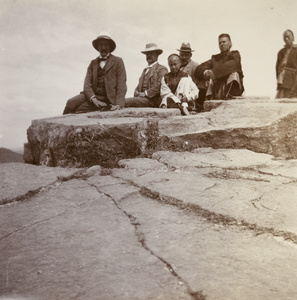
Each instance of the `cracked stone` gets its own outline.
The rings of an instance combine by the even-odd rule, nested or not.
[[[70,172],[66,170],[36,166],[26,173],[23,168],[28,165],[13,165],[14,176],[7,176],[13,188],[20,181],[20,189],[13,192],[13,197],[22,196],[27,189],[24,183],[36,180],[35,187],[39,192],[28,195],[28,200],[0,206],[0,270],[0,288],[2,297],[10,298],[16,295],[29,299],[95,299],[99,294],[102,299],[177,299],[181,300],[254,299],[295,299],[296,293],[295,289],[297,246],[297,227],[295,203],[297,188],[296,176],[294,172],[295,160],[277,160],[270,155],[232,149],[212,150],[208,148],[187,152],[158,152],[149,160],[124,160],[124,168],[108,170],[98,167]]]

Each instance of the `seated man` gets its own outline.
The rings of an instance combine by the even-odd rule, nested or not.
[[[126,73],[124,64],[122,59],[111,54],[115,50],[116,46],[115,42],[113,41],[108,33],[102,32],[92,43],[93,47],[100,53],[100,56],[90,62],[84,82],[84,87],[83,92],[67,101],[63,114],[78,113],[82,113],[99,110],[116,110],[125,106],[125,95],[127,90],[126,81]]]
[[[146,45],[146,49],[140,52],[146,55],[146,61],[148,62],[148,66],[143,71],[139,79],[139,83],[134,92],[134,97],[130,98],[126,98],[125,103],[125,107],[159,107],[161,101],[160,94],[160,87],[162,78],[168,71],[166,67],[158,63],[158,55],[162,54],[163,50],[159,49],[155,43],[151,43]]]
[[[171,54],[168,58],[168,62],[170,70],[171,71],[163,76],[161,83],[161,92],[162,101],[160,105],[161,108],[180,108],[182,115],[189,115],[188,107],[191,111],[195,106],[195,101],[198,96],[198,89],[197,87],[188,74],[180,70],[181,66],[181,61],[179,55],[175,54]]]
[[[198,66],[195,72],[195,78],[202,83],[206,81],[206,85],[199,86],[200,91],[204,89],[206,90],[206,99],[231,99],[235,96],[241,96],[244,90],[243,83],[243,74],[241,64],[241,57],[239,52],[235,50],[231,51],[232,44],[229,34],[221,34],[219,37],[219,46],[221,53],[213,56],[207,61]]]
[[[181,60],[181,71],[183,71],[189,75],[195,83],[194,73],[196,69],[199,64],[191,59],[192,55],[192,51],[193,52],[196,50],[192,50],[190,44],[191,43],[182,43],[180,49],[176,49],[179,51],[179,55]]]
[[[196,51],[191,49],[190,43],[182,43],[180,49],[176,49],[179,51],[179,55],[181,60],[181,70],[187,73],[192,79],[199,89],[199,81],[195,78],[194,73],[199,64],[191,59],[192,55],[192,52]],[[197,112],[201,112],[203,109],[203,102],[201,106],[201,102],[200,100],[201,96],[201,93],[199,93],[199,96],[195,104]]]

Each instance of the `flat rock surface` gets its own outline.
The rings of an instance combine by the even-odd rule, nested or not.
[[[28,164],[18,163],[5,163],[0,165],[0,204],[6,202],[10,202],[20,196],[21,197],[25,196],[27,193],[36,191],[49,185],[55,184],[57,181],[59,176],[69,176],[74,174],[79,170],[74,168],[69,169],[61,168],[50,168],[43,166],[37,166]]]
[[[127,159],[120,161],[121,168],[107,169],[96,166],[86,169],[67,169],[17,164],[1,164],[0,247],[0,299],[169,299],[249,300],[254,299],[296,299],[297,229],[296,207],[297,195],[297,160],[286,160],[276,159],[271,155],[244,150],[200,148],[190,152],[178,152],[162,151],[154,153],[152,158]]]
[[[28,142],[25,146],[24,162],[40,165],[68,167],[89,167],[93,165],[100,165],[106,167],[116,167],[117,162],[122,159],[133,158],[141,156],[149,156],[153,152],[161,150],[170,150],[191,151],[198,147],[203,148],[210,147],[214,149],[247,149],[255,152],[269,154],[282,159],[297,159],[297,138],[295,129],[297,125],[297,99],[281,99],[275,100],[256,98],[244,98],[228,101],[217,100],[205,101],[205,112],[182,117],[179,109],[139,108],[127,108],[116,111],[96,112],[81,114],[74,114],[37,120],[33,120],[27,131]]]

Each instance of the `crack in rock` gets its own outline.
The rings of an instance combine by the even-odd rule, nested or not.
[[[10,236],[21,231],[25,230],[34,226],[40,224],[44,222],[46,222],[52,219],[63,215],[69,212],[67,210],[63,212],[47,218],[24,226],[14,231],[9,233],[2,237],[0,237],[0,241],[1,241]]]
[[[261,201],[262,197],[263,199],[264,194],[263,194],[257,198],[255,198],[251,200],[250,200],[253,206],[257,209],[259,209],[259,207],[257,207],[256,203],[260,201]]]
[[[80,170],[68,176],[57,176],[57,180],[44,186],[42,186],[36,189],[32,190],[30,190],[26,193],[13,198],[6,198],[2,200],[0,200],[0,206],[7,205],[5,204],[10,204],[27,200],[37,195],[41,192],[43,192],[47,190],[52,187],[55,187],[60,184],[64,182],[69,181],[73,179],[79,179],[84,180],[93,175],[89,175],[84,171],[86,170]]]
[[[18,196],[14,198],[6,198],[0,201],[0,206],[4,206],[4,205],[13,203],[17,202],[21,202],[29,199],[33,197],[39,193],[41,191],[42,191],[52,184],[49,184],[49,185],[41,187],[38,188],[34,190],[30,190],[26,193],[22,195]]]
[[[287,185],[288,184],[292,184],[293,182],[293,184],[297,182],[297,180],[295,179],[287,182],[282,182],[282,184]]]
[[[160,193],[151,190],[145,187],[141,187],[140,192],[142,195],[163,204],[174,206],[179,209],[193,214],[200,217],[204,218],[207,222],[225,227],[237,227],[243,230],[248,230],[253,231],[256,236],[263,234],[270,234],[276,237],[282,237],[285,241],[289,241],[293,243],[293,244],[297,244],[297,235],[291,232],[279,230],[277,230],[271,227],[267,227],[259,226],[254,223],[250,223],[244,220],[237,220],[236,218],[226,215],[216,213],[203,208],[199,205],[191,203],[185,203],[181,200],[177,199],[173,197],[161,195]]]
[[[250,200],[252,204],[255,208],[259,210],[259,207],[255,204],[258,203],[264,208],[269,210],[276,211],[276,209],[273,209],[266,206],[259,202],[262,200],[262,199],[264,195],[263,193],[260,197],[252,199],[253,200]]]
[[[285,185],[287,184],[296,183],[297,181],[297,179],[293,177],[280,174],[275,174],[270,172],[266,172],[264,171],[258,170],[258,173],[264,175],[268,175],[274,177],[279,177],[290,180],[287,182],[283,182],[281,183]]]
[[[147,245],[144,233],[139,230],[139,226],[141,226],[141,225],[133,215],[127,212],[119,206],[115,199],[114,199],[108,194],[104,192],[101,192],[99,188],[92,184],[88,184],[91,186],[95,187],[99,193],[102,193],[112,200],[115,206],[127,216],[130,221],[131,225],[135,226],[134,227],[136,236],[139,242],[144,249],[163,263],[172,275],[173,276],[178,280],[179,284],[182,283],[186,288],[187,292],[191,297],[194,300],[205,300],[206,298],[202,291],[193,291],[190,286],[188,282],[185,280],[179,275],[175,271],[171,264],[168,262],[163,258],[158,255],[151,249]],[[126,198],[126,195],[125,197],[122,198]]]
[[[258,178],[254,176],[253,175],[253,174],[245,176],[240,175],[232,173],[229,171],[230,169],[226,169],[222,171],[213,171],[206,174],[206,177],[219,179],[224,180],[234,179],[238,180],[238,179],[254,181],[259,182],[270,182],[270,180],[262,178]],[[235,170],[236,171],[241,169],[231,169],[233,171]],[[250,171],[249,169],[248,171]],[[251,177],[248,177],[249,176]]]

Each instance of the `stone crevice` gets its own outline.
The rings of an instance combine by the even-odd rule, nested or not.
[[[269,172],[261,171],[263,170],[258,170],[258,173],[262,175],[268,175],[274,177],[279,177],[281,178],[291,180],[288,182],[283,182],[282,184],[296,183],[297,181],[297,179],[293,177],[288,176],[280,174],[274,174]]]
[[[210,178],[214,178],[223,180],[234,179],[238,180],[239,179],[252,181],[259,182],[270,182],[270,180],[263,178],[259,178],[254,175],[254,173],[244,176],[236,174],[229,172],[229,169],[221,168],[217,171],[212,171],[205,175],[206,176]],[[236,171],[240,169],[235,169],[235,172]],[[234,170],[230,170],[233,171],[234,171]]]
[[[5,205],[9,205],[15,203],[24,201],[29,200],[33,197],[37,195],[50,187],[55,186],[56,182],[55,182],[48,185],[40,187],[34,190],[31,190],[24,194],[16,197],[14,198],[6,198],[0,201],[0,207]]]
[[[177,170],[178,168],[165,161],[162,160],[162,157],[156,158],[152,157],[154,158],[151,158],[157,161],[162,164],[168,168],[168,170],[173,171],[173,172]]]
[[[28,200],[42,192],[43,192],[51,188],[55,187],[63,182],[65,182],[74,179],[79,179],[84,180],[89,177],[92,176],[87,174],[84,170],[80,170],[68,176],[59,176],[56,178],[58,179],[53,182],[43,186],[36,188],[38,189],[30,190],[26,193],[13,198],[7,198],[0,200],[0,207],[4,205],[11,204]]]
[[[54,218],[59,217],[63,215],[68,213],[69,211],[70,210],[66,210],[60,213],[49,217],[45,219],[40,220],[30,224],[24,226],[5,235],[1,237],[0,236],[0,241],[1,241],[12,235],[21,231],[26,230],[40,224],[48,221]]]
[[[254,207],[255,207],[258,211],[259,207],[257,207],[256,203],[260,202],[264,195],[263,193],[262,195],[257,198],[251,199],[250,201]]]
[[[295,179],[287,182],[283,182],[281,183],[285,185],[289,184],[293,184],[297,183],[297,180]]]
[[[277,230],[271,227],[265,227],[259,226],[255,224],[250,223],[244,220],[237,220],[236,218],[226,215],[216,213],[203,208],[199,205],[191,203],[185,203],[181,200],[177,199],[173,197],[162,195],[143,186],[140,191],[141,194],[153,200],[160,202],[160,203],[174,206],[181,210],[186,211],[195,215],[196,216],[204,218],[207,222],[224,227],[235,228],[252,231],[256,237],[257,236],[263,234],[269,234],[275,237],[281,237],[284,241],[288,241],[296,245],[297,243],[297,235],[291,232],[279,230]]]
[[[82,203],[78,205],[73,204],[75,203],[70,203],[74,206],[70,209],[64,210],[64,211],[58,214],[53,215],[47,218],[34,222],[24,226],[14,231],[9,233],[2,237],[0,237],[0,241],[18,232],[31,228],[35,226],[51,220],[51,219],[59,217],[64,215],[68,213],[74,209],[76,209],[86,205],[90,205],[94,200],[91,201],[87,203]]]
[[[134,228],[136,236],[138,240],[138,241],[144,249],[163,263],[172,275],[173,276],[186,287],[187,292],[191,297],[194,300],[205,300],[206,298],[202,291],[193,291],[190,286],[188,282],[179,275],[174,269],[172,265],[163,258],[155,253],[151,248],[147,245],[144,233],[139,229],[141,225],[137,219],[137,218],[120,207],[116,200],[110,195],[104,192],[100,191],[100,190],[96,185],[88,183],[90,184],[88,185],[95,187],[99,193],[103,194],[109,198],[119,210],[123,212],[127,217]],[[128,195],[123,196],[119,201],[121,201],[125,199]]]

